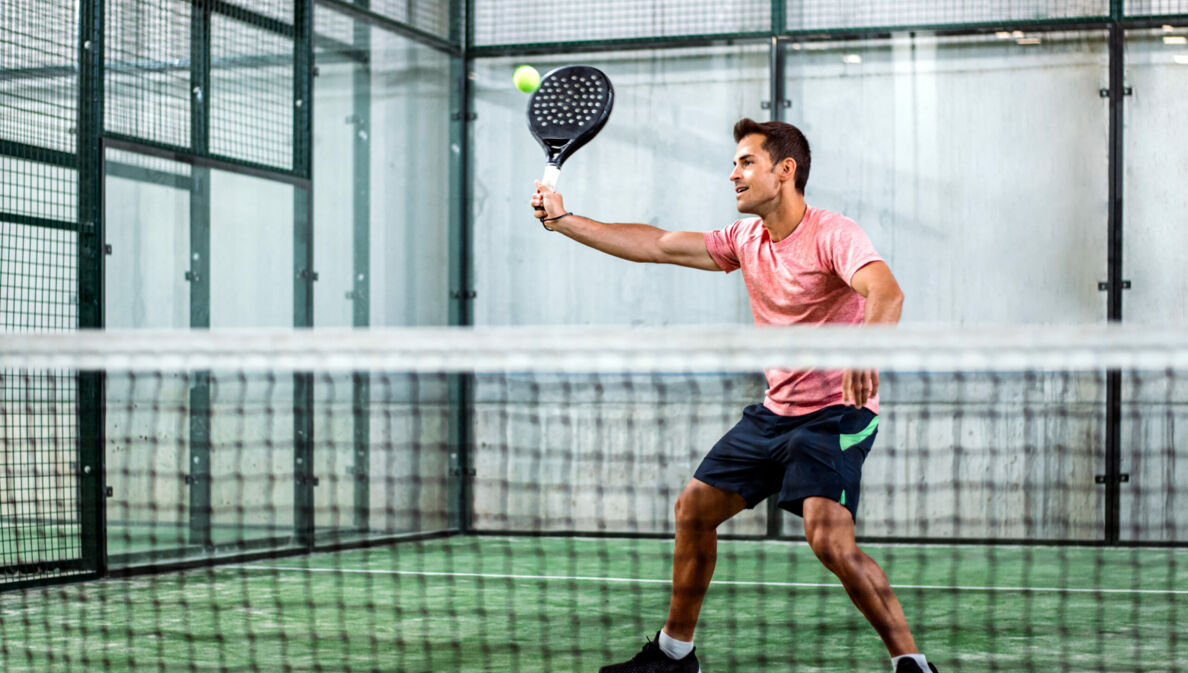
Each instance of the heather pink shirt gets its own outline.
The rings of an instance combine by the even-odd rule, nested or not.
[[[741,268],[750,299],[756,325],[781,325],[862,324],[866,300],[849,285],[853,275],[863,266],[881,259],[866,235],[852,219],[826,210],[808,207],[802,221],[787,238],[774,243],[760,218],[742,219],[723,229],[705,233],[706,248],[716,264],[726,272]],[[842,371],[798,371],[773,369],[765,371],[768,384],[764,405],[774,413],[786,416],[804,415],[842,401]],[[876,395],[866,402],[866,408],[878,413],[878,399]]]

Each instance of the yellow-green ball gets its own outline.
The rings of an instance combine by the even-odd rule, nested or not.
[[[540,76],[537,70],[531,66],[527,65],[522,65],[515,69],[513,77],[513,81],[516,87],[522,92],[527,93],[531,93],[535,91],[539,88],[541,80]]]

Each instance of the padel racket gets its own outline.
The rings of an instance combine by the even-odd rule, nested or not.
[[[610,80],[597,68],[581,65],[570,65],[551,70],[542,78],[540,87],[530,98],[527,110],[528,125],[532,134],[545,150],[547,161],[542,183],[552,188],[556,187],[562,164],[580,148],[589,142],[605,125],[613,108],[614,92]]]

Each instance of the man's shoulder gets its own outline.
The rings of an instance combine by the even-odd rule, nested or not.
[[[821,208],[809,207],[809,211],[812,215],[819,229],[824,230],[843,228],[858,227],[857,223],[851,218],[840,213]]]
[[[762,229],[762,220],[757,217],[751,217],[749,218],[741,218],[735,221],[721,230],[723,233],[737,241],[745,241],[755,237]]]

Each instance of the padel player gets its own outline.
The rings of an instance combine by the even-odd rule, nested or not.
[[[745,508],[752,508],[774,494],[780,507],[803,517],[806,539],[819,560],[840,579],[849,596],[887,645],[894,673],[937,671],[917,650],[902,609],[883,570],[857,546],[854,532],[862,464],[876,437],[878,424],[878,372],[768,370],[766,400],[746,408],[741,419],[708,453],[675,503],[676,533],[671,601],[664,628],[631,661],[601,668],[602,673],[696,673],[700,670],[693,644],[694,631],[716,561],[717,527]],[[710,271],[742,271],[756,325],[878,324],[899,322],[903,296],[894,276],[857,223],[841,215],[805,205],[804,192],[810,168],[810,150],[804,135],[791,124],[743,119],[733,127],[737,147],[731,176],[739,212],[756,216],[708,233],[667,231],[643,224],[600,222],[566,212],[561,194],[539,183],[531,201],[536,217],[549,228],[593,248],[630,261],[674,264]]]

